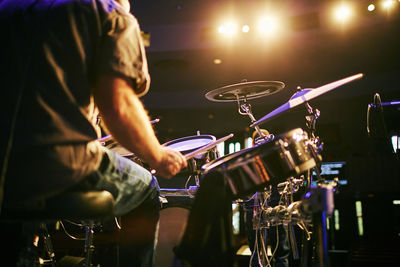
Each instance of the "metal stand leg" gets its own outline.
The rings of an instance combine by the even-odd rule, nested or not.
[[[52,244],[51,239],[51,237],[47,229],[47,227],[45,223],[40,223],[40,228],[42,233],[43,239],[43,243],[45,251],[49,259],[47,260],[46,260],[39,258],[39,264],[42,265],[50,265],[54,267],[56,266],[56,260],[55,255]]]
[[[315,215],[316,229],[316,233],[318,238],[317,243],[318,241],[318,256],[319,266],[324,267],[329,267],[328,252],[327,232],[326,225],[326,213],[327,212],[323,211],[316,214]]]
[[[86,266],[88,267],[92,266],[92,258],[94,250],[95,249],[93,244],[94,230],[94,223],[95,222],[91,221],[85,226],[85,244],[86,262]]]

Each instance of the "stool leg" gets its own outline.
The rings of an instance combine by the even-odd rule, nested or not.
[[[40,223],[40,228],[42,232],[43,242],[44,247],[48,257],[50,258],[47,260],[39,259],[41,265],[45,265],[50,264],[54,267],[56,266],[56,260],[55,255],[52,244],[51,239],[51,237],[47,229],[47,227],[45,223]]]
[[[91,221],[85,226],[85,244],[86,262],[86,266],[88,267],[92,266],[92,258],[94,250],[95,249],[93,244],[94,230],[94,223],[95,222]]]
[[[55,254],[53,249],[50,235],[44,222],[24,222],[21,231],[21,238],[23,239],[22,246],[20,250],[16,265],[19,266],[39,266],[50,265],[54,267],[56,266]]]

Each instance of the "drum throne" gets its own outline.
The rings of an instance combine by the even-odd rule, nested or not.
[[[13,238],[12,243],[18,243],[16,248],[19,252],[15,250],[1,260],[14,261],[9,263],[18,266],[64,266],[84,266],[92,266],[92,257],[94,250],[93,242],[95,221],[102,219],[112,217],[114,209],[114,197],[107,191],[90,191],[88,192],[67,192],[40,202],[31,203],[15,208],[9,208],[5,204],[0,216],[0,220],[3,225],[10,227],[20,226],[21,238],[15,232]],[[56,263],[56,256],[52,246],[51,237],[47,229],[47,224],[64,220],[72,220],[81,221],[84,226],[85,232],[85,236],[84,257],[77,257],[65,256]]]

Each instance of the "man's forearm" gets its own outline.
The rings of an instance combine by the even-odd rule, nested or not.
[[[155,164],[161,160],[160,145],[155,135],[147,114],[140,100],[136,95],[130,83],[126,80],[122,78],[106,77],[100,80],[95,91],[95,99],[100,111],[102,118],[108,129],[116,140],[123,146],[134,153],[140,158],[150,165]]]

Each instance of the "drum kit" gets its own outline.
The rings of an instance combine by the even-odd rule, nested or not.
[[[173,247],[177,245],[185,230],[187,217],[190,211],[190,201],[183,205],[173,203],[180,199],[190,200],[196,198],[196,192],[201,186],[202,178],[212,171],[220,172],[226,180],[234,202],[245,205],[249,199],[254,200],[253,229],[257,232],[279,225],[289,225],[288,236],[293,257],[299,260],[299,255],[293,228],[296,224],[304,231],[309,240],[312,234],[318,235],[318,249],[317,256],[320,266],[328,266],[325,219],[333,213],[333,194],[336,184],[324,182],[319,173],[319,166],[322,160],[321,154],[322,144],[315,132],[315,124],[321,112],[317,109],[313,109],[308,102],[317,97],[343,85],[362,78],[364,74],[357,74],[313,89],[298,89],[296,93],[285,103],[258,120],[254,117],[249,100],[268,96],[280,92],[286,85],[281,81],[246,81],[209,91],[205,96],[208,100],[216,102],[237,102],[239,115],[248,115],[251,122],[250,127],[254,128],[255,136],[252,147],[248,148],[220,157],[216,148],[218,144],[232,138],[233,133],[218,140],[212,135],[197,135],[180,138],[163,144],[182,153],[188,159],[188,166],[183,172],[188,175],[188,180],[194,177],[195,186],[180,188],[160,188],[160,194],[164,207],[160,214],[160,233],[156,255],[156,263],[166,267],[168,262],[173,265],[174,258]],[[265,133],[259,126],[298,106],[305,104],[308,112],[306,119],[306,130],[299,128],[275,135]],[[265,241],[260,234],[258,245],[264,248],[257,250],[258,262],[265,266],[270,266],[271,257],[265,252]],[[277,189],[281,198],[277,206],[268,206],[272,186]],[[294,201],[293,194],[301,189],[305,192],[300,200]]]

